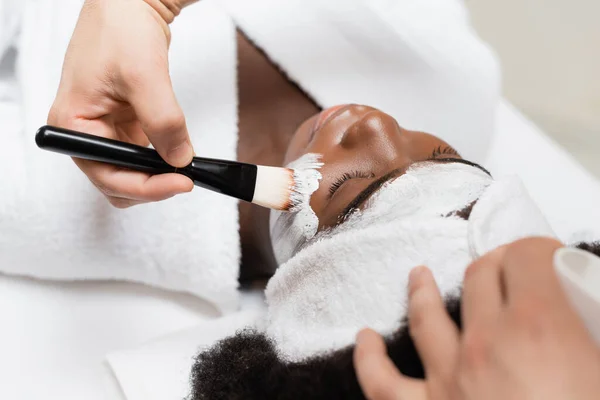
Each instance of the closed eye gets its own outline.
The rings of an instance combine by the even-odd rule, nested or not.
[[[359,171],[353,171],[349,173],[345,173],[332,184],[329,188],[329,199],[331,199],[337,190],[346,182],[352,179],[364,179],[373,178],[375,175],[372,173],[366,173]]]
[[[408,167],[396,169],[383,176],[372,183],[354,198],[338,216],[336,220],[343,222],[349,215],[360,207],[371,195],[377,191],[387,182],[395,178],[405,172]],[[453,157],[447,157],[440,158],[440,154],[450,154],[448,153],[441,153],[425,161],[430,161],[442,163],[460,163],[480,169],[491,177],[491,173],[483,167],[473,162],[459,158]],[[457,155],[459,153],[453,153]]]

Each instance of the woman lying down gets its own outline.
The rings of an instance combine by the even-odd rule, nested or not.
[[[330,108],[304,122],[291,139],[284,162],[297,167],[315,154],[320,154],[322,181],[309,202],[319,222],[309,212],[292,214],[272,213],[270,217],[272,244],[279,267],[269,282],[266,291],[267,312],[264,318],[198,354],[192,372],[192,399],[250,399],[363,398],[352,364],[353,342],[358,331],[367,325],[386,335],[389,354],[402,373],[414,377],[423,377],[423,369],[405,323],[408,273],[414,266],[427,265],[433,272],[453,319],[460,326],[460,287],[465,268],[471,261],[498,246],[528,235],[553,236],[552,231],[517,179],[495,180],[484,167],[464,159],[447,143],[430,134],[403,129],[391,116],[371,107],[356,105],[345,105]]]

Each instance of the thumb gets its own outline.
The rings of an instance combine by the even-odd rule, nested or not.
[[[133,107],[140,122],[143,130],[154,147],[165,161],[176,167],[183,167],[190,163],[194,154],[186,125],[184,114],[175,97],[168,71],[168,66],[156,68],[144,68],[137,70],[133,79],[124,80],[128,90],[126,98]]]

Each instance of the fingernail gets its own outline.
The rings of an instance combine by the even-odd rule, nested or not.
[[[188,164],[191,160],[194,154],[193,149],[189,142],[187,141],[174,148],[170,150],[167,155],[170,163],[182,167]]]
[[[367,336],[369,331],[367,330],[370,329],[365,327],[359,331],[356,337],[356,345],[358,345],[363,342],[365,341],[365,337]]]
[[[422,266],[419,266],[412,269],[409,275],[409,286],[412,286],[423,274],[426,270],[426,267]]]

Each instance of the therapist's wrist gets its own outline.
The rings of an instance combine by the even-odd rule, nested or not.
[[[199,0],[143,0],[155,10],[167,24],[170,24],[180,13],[182,9]]]

